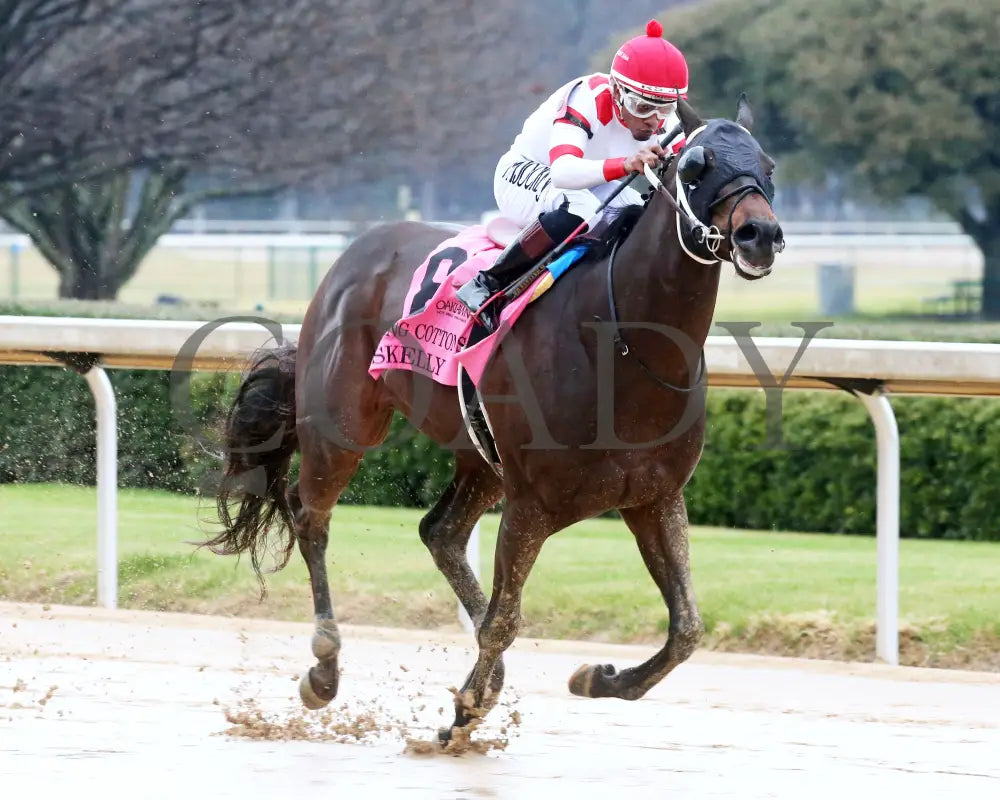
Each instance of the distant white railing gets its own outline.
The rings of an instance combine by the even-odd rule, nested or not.
[[[338,234],[351,235],[358,230],[386,220],[355,221],[343,220],[268,219],[263,220],[181,219],[173,226],[171,233],[225,234],[229,233],[252,234],[294,233],[299,234]],[[958,223],[947,221],[911,222],[858,220],[860,221],[803,221],[781,223],[786,234],[855,235],[893,235],[897,236],[944,235],[963,235]],[[464,220],[445,220],[448,225],[467,225],[475,223],[479,218],[471,218]]]
[[[363,222],[344,220],[199,220],[187,219],[178,221],[169,232],[157,241],[163,247],[225,247],[290,246],[342,247],[361,232],[385,220],[375,220]],[[790,222],[781,224],[789,243],[801,246],[850,245],[854,243],[877,247],[920,246],[924,244],[940,244],[973,243],[956,222],[874,222],[859,221],[855,222]],[[23,249],[33,246],[28,236],[14,231],[0,230],[0,249],[17,246]],[[435,224],[464,227],[479,222],[474,220],[437,220]]]

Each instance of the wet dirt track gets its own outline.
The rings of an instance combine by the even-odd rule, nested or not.
[[[508,736],[507,750],[459,756],[404,754],[404,735],[430,740],[437,726],[451,720],[449,686],[459,685],[472,660],[466,635],[344,627],[341,690],[334,722],[366,717],[387,728],[375,742],[340,742],[299,706],[296,677],[308,666],[311,625],[0,603],[0,795],[13,798],[242,798],[464,798],[603,797],[786,797],[1000,797],[1000,675],[699,653],[638,703],[571,697],[565,683],[575,668],[588,661],[630,666],[650,654],[653,648],[520,640],[507,658],[508,690],[479,736]],[[295,721],[296,740],[255,740],[229,735],[225,710],[244,712],[251,706],[267,720]]]

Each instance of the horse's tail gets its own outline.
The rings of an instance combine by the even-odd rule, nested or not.
[[[265,590],[261,567],[264,556],[273,550],[276,565],[270,571],[278,571],[289,562],[295,543],[293,514],[286,495],[290,462],[298,446],[295,423],[295,345],[287,344],[272,350],[259,350],[252,357],[224,425],[225,470],[217,495],[218,517],[224,529],[204,545],[221,555],[236,555],[249,552],[253,568],[261,584],[262,596]]]

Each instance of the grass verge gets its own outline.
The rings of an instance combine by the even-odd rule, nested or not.
[[[707,630],[704,646],[720,650],[868,661],[874,658],[875,540],[867,537],[694,528],[691,533],[694,586]],[[119,602],[122,607],[297,620],[310,620],[312,607],[305,567],[297,552],[286,569],[268,577],[269,594],[262,603],[247,560],[225,559],[191,545],[212,532],[211,501],[155,491],[123,490],[120,494],[119,537]],[[623,522],[601,519],[578,524],[547,541],[524,592],[524,636],[659,644],[666,635],[668,616]],[[903,664],[1000,670],[1000,545],[995,543],[903,540],[901,548],[901,660]],[[455,598],[417,537],[420,510],[340,506],[334,514],[328,558],[335,608],[343,622],[408,627],[439,627],[456,625]],[[0,486],[0,597],[7,600],[87,605],[95,603],[95,494],[92,488],[46,485]],[[488,515],[483,522],[480,572],[489,586],[497,518]]]

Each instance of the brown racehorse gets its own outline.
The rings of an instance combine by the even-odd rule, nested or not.
[[[485,372],[481,387],[503,465],[502,479],[474,448],[466,431],[455,391],[407,371],[392,370],[376,381],[367,373],[377,342],[400,312],[414,270],[452,231],[421,223],[386,224],[358,237],[325,276],[305,316],[298,343],[258,354],[245,377],[228,418],[226,477],[217,502],[225,529],[208,544],[221,554],[250,553],[257,574],[271,534],[281,549],[280,566],[285,566],[296,541],[309,570],[317,622],[311,648],[317,660],[299,684],[302,700],[310,709],[324,706],[337,695],[340,641],[324,563],[332,510],[356,470],[364,450],[384,442],[396,409],[432,438],[455,452],[455,475],[448,489],[419,524],[420,537],[477,627],[478,658],[456,699],[456,728],[494,706],[503,684],[503,655],[519,629],[522,588],[547,537],[576,522],[618,508],[669,611],[669,632],[663,647],[643,664],[618,671],[610,665],[584,665],[568,681],[574,694],[638,699],[691,654],[704,631],[691,581],[684,489],[701,456],[704,434],[704,365],[698,358],[712,322],[722,259],[748,280],[765,276],[784,241],[771,207],[773,162],[753,139],[750,105],[741,97],[736,120],[703,120],[683,101],[678,111],[689,141],[679,157],[665,167],[648,203],[612,224],[604,242],[526,310]],[[492,593],[488,601],[466,560],[466,546],[476,520],[505,497],[496,550]],[[297,449],[302,454],[298,483],[287,486],[290,460]]]

